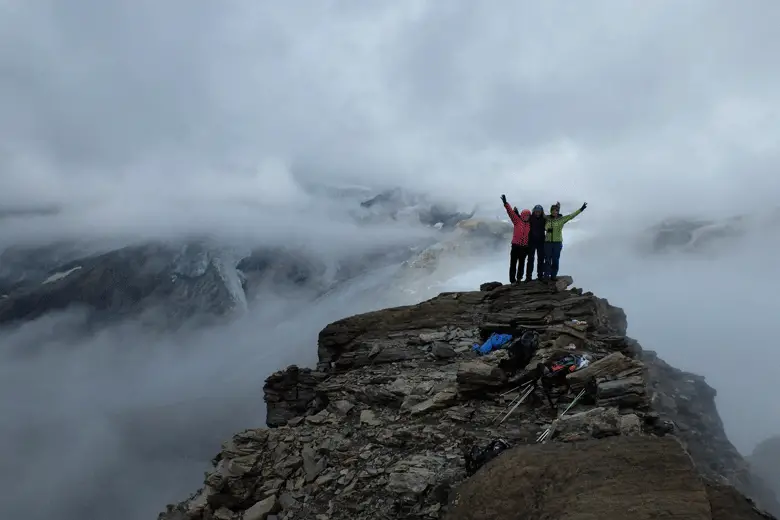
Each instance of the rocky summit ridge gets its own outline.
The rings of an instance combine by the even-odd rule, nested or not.
[[[674,369],[626,335],[626,313],[591,293],[572,287],[572,279],[564,276],[555,284],[532,282],[512,287],[491,282],[472,292],[445,293],[418,304],[352,316],[328,325],[319,335],[317,368],[289,367],[266,378],[267,428],[243,430],[222,446],[200,490],[180,504],[170,506],[157,520],[311,520],[439,518],[455,520],[680,518],[728,520],[774,518],[762,510],[779,510],[773,494],[762,485],[726,436],[714,402],[715,392],[700,376]],[[539,389],[502,422],[521,382],[537,364],[567,353],[588,353],[591,364],[567,375],[571,389],[553,387],[551,408]],[[479,357],[471,348],[496,333],[516,333],[521,328],[539,332],[539,345],[526,367],[518,372],[507,371],[508,351],[504,348]],[[500,438],[511,446],[474,472],[466,470],[469,450]],[[548,441],[536,441],[585,386],[590,390],[555,425]]]

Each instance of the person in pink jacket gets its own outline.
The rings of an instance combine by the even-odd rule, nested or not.
[[[518,212],[517,208],[512,208],[506,199],[506,196],[502,194],[501,199],[509,217],[514,227],[511,245],[510,257],[509,280],[511,284],[515,284],[520,281],[516,275],[522,278],[524,266],[530,250],[529,242],[530,222],[531,211],[527,209]],[[526,271],[526,281],[531,281],[532,277],[532,262],[530,266]]]

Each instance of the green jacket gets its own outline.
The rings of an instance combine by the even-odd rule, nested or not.
[[[545,241],[548,242],[563,243],[563,238],[562,229],[565,224],[577,216],[583,211],[579,209],[569,215],[561,216],[554,218],[548,216],[545,226]]]

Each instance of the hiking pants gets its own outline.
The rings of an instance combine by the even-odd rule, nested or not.
[[[560,257],[563,246],[562,242],[545,242],[545,275],[549,277],[556,277],[558,273]]]
[[[536,256],[536,266],[537,277],[541,278],[544,276],[545,268],[545,251],[544,242],[534,243],[530,244],[527,264],[526,275],[528,279],[532,279],[533,271],[534,257]]]
[[[529,246],[525,246],[513,244],[511,246],[510,258],[509,279],[510,283],[514,283],[517,281],[516,274],[518,271],[522,279],[522,271],[527,257],[529,253]]]

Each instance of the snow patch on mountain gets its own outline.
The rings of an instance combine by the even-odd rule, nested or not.
[[[82,266],[77,266],[62,272],[58,272],[53,274],[43,281],[42,284],[48,284],[60,280],[81,269],[82,269]]]

